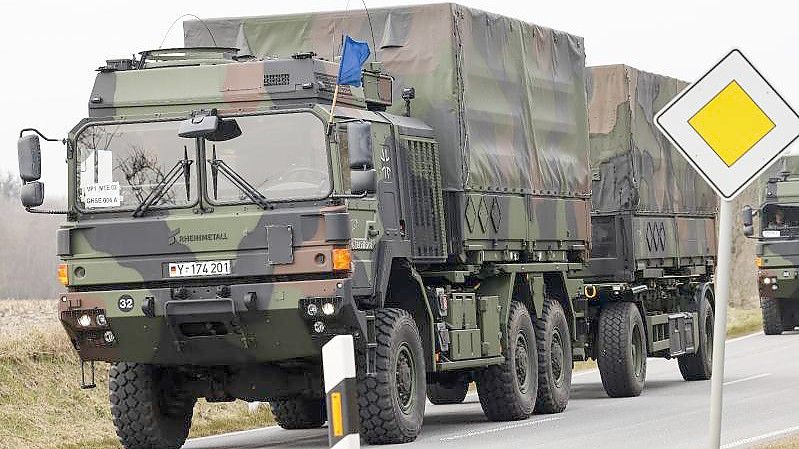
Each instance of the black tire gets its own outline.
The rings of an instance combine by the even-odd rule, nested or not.
[[[678,365],[683,378],[687,381],[692,381],[709,380],[712,375],[712,363],[714,320],[714,313],[709,299],[704,296],[700,303],[698,312],[700,341],[696,353],[678,357]]]
[[[538,390],[538,367],[535,331],[529,312],[521,302],[512,302],[510,308],[507,334],[502,353],[506,361],[500,365],[494,365],[477,370],[475,379],[481,406],[487,418],[493,421],[509,421],[526,419],[533,414]]]
[[[565,313],[557,300],[547,299],[544,304],[542,317],[536,320],[535,328],[538,351],[538,388],[535,412],[544,414],[559,413],[565,410],[569,401],[573,364],[571,340],[571,335]]]
[[[776,298],[761,298],[761,308],[762,312],[764,333],[767,335],[781,335],[785,329],[783,322],[782,310],[781,305]]]
[[[183,445],[188,435],[191,424],[193,409],[196,399],[181,392],[179,383],[166,369],[151,365],[120,362],[112,364],[109,373],[109,386],[111,409],[117,434],[122,445],[127,449],[178,449]]]
[[[427,386],[427,398],[432,404],[439,405],[459,404],[463,402],[468,392],[469,380],[467,376],[456,376],[451,379],[444,379],[428,383]]]
[[[276,421],[282,428],[291,430],[296,429],[311,429],[321,427],[326,421],[326,407],[325,400],[321,399],[313,399],[298,397],[294,398],[274,401],[270,402],[271,409]]]
[[[425,381],[426,373],[421,340],[417,326],[409,313],[401,309],[387,308],[376,311],[376,335],[377,343],[375,363],[375,374],[366,376],[365,371],[365,351],[359,350],[358,356],[358,376],[359,408],[361,427],[361,434],[369,444],[396,444],[414,441],[420,433],[425,410]]]
[[[598,365],[603,386],[609,397],[630,397],[639,396],[643,390],[646,374],[646,367],[647,349],[643,322],[639,311],[635,304],[626,302],[613,302],[603,307],[600,316],[598,332]]]

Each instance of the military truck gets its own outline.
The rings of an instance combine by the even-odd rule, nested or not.
[[[746,236],[753,237],[755,233],[754,216],[756,216],[759,230],[756,246],[756,264],[758,271],[757,281],[763,320],[764,331],[766,335],[779,335],[786,331],[792,331],[799,323],[799,189],[799,165],[799,157],[786,155],[761,186],[761,202],[755,212],[749,205],[744,206],[742,220],[744,227],[743,231]]]
[[[188,435],[195,399],[268,401],[280,426],[290,429],[319,427],[326,421],[320,347],[337,333],[355,336],[361,434],[370,444],[414,441],[421,429],[427,393],[434,403],[460,402],[474,380],[485,415],[492,420],[516,420],[565,410],[569,398],[572,361],[598,357],[604,378],[615,385],[630,384],[646,374],[635,370],[644,354],[697,356],[702,301],[710,297],[708,257],[675,258],[673,248],[654,261],[640,259],[624,275],[600,273],[589,261],[591,246],[591,179],[583,40],[577,36],[453,4],[354,11],[184,22],[185,48],[145,51],[133,59],[111,60],[101,67],[88,101],[89,113],[66,138],[70,196],[66,222],[58,232],[59,276],[67,289],[60,302],[59,317],[83,362],[110,362],[110,402],[117,432],[125,448],[179,447]],[[336,107],[332,107],[341,34],[370,42],[374,57],[362,70],[362,87],[339,86]],[[18,142],[24,205],[34,213],[43,202],[38,131],[28,130]],[[647,324],[620,322],[634,310]],[[641,392],[630,388],[608,391],[618,395]],[[661,278],[637,278],[660,268]],[[678,221],[668,215],[663,233]]]

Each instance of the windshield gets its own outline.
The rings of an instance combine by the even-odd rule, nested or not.
[[[216,203],[238,203],[251,201],[241,187],[225,176],[219,167],[222,162],[269,201],[278,201],[308,199],[319,199],[329,196],[331,189],[330,171],[324,125],[319,118],[310,113],[288,113],[264,115],[234,117],[241,131],[241,135],[231,140],[220,142],[206,141],[207,186],[209,198]]]
[[[799,206],[790,205],[780,205],[772,204],[764,207],[763,212],[763,237],[776,236],[799,235]]]
[[[135,209],[165,178],[174,167],[186,160],[191,161],[195,159],[195,142],[178,138],[178,121],[93,125],[82,130],[76,139],[78,163],[78,201],[81,208],[93,210]],[[152,207],[183,207],[193,204],[196,200],[196,189],[191,189],[188,178],[195,179],[195,167],[191,167],[191,173],[187,170],[180,180],[171,185],[155,203]]]

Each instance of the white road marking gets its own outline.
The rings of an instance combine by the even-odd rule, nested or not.
[[[281,428],[276,425],[275,426],[271,426],[240,431],[207,436],[187,439],[187,443],[194,442],[211,440],[230,437],[241,435],[245,435],[253,433],[276,430]]]
[[[476,431],[467,432],[462,434],[458,434],[446,437],[440,439],[442,442],[455,440],[488,434],[517,428],[530,426],[563,419],[563,417],[557,416],[538,420],[522,422],[523,423],[512,424],[494,428]]]
[[[764,335],[762,331],[758,331],[758,332],[753,333],[743,336],[731,339],[728,339],[726,342],[727,344],[736,342],[749,339],[755,337]]]
[[[784,429],[736,441],[723,445],[721,449],[729,449],[748,446],[761,441],[773,439],[785,435],[799,432],[799,426],[796,426]]]
[[[756,375],[755,375],[748,377],[731,381],[724,382],[722,385],[727,386],[739,383],[762,378],[767,377],[772,375],[772,373],[764,373]]]

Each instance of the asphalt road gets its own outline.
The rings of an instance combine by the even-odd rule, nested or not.
[[[598,372],[592,371],[575,374],[571,399],[566,412],[555,415],[537,415],[525,421],[499,423],[486,421],[475,394],[468,396],[465,404],[450,406],[427,405],[423,431],[417,441],[406,446],[414,449],[443,448],[555,448],[670,449],[707,447],[710,382],[683,382],[675,361],[649,359],[646,388],[640,398],[609,399],[603,391]],[[758,334],[728,341],[724,395],[723,445],[725,449],[750,447],[799,431],[799,331],[779,336],[768,337]],[[190,440],[184,449],[327,448],[327,429],[292,431],[271,427],[231,434]]]

